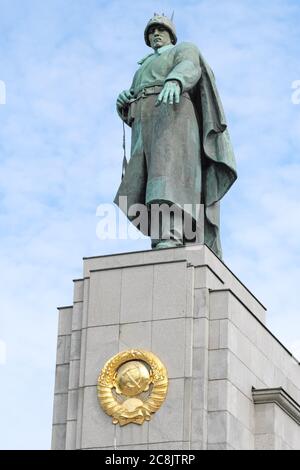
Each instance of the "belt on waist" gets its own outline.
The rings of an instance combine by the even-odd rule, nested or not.
[[[132,100],[133,102],[139,100],[140,98],[144,98],[148,96],[153,95],[160,94],[164,86],[165,85],[155,85],[157,86],[146,87],[138,93],[138,95]],[[190,96],[188,92],[184,92],[180,95],[182,96],[190,100],[191,100]]]
[[[134,98],[131,102],[137,101],[141,98],[145,98],[148,96],[155,95],[159,95],[164,86],[165,85],[155,85],[157,86],[153,86],[145,88],[141,91],[138,94],[136,98]],[[186,91],[185,91],[180,95],[182,96],[185,98],[186,98],[191,101],[191,98],[188,92]]]
[[[140,98],[145,97],[151,95],[159,94],[163,88],[163,85],[155,85],[157,86],[146,87],[137,94],[136,100]]]

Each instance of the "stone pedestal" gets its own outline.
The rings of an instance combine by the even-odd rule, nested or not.
[[[300,449],[300,374],[299,363],[272,334],[265,326],[265,308],[218,258],[205,245],[195,245],[183,248],[130,253],[84,259],[84,278],[75,281],[73,306],[59,308],[59,320],[52,449],[296,449]],[[115,426],[99,406],[96,387],[98,375],[106,361],[119,352],[130,348],[150,350],[161,359],[167,368],[169,377],[169,388],[166,401],[150,421],[142,425],[132,424],[123,427]]]

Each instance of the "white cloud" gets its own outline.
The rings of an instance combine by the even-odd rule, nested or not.
[[[7,360],[7,345],[5,341],[4,340],[0,340],[0,366],[5,364]]]

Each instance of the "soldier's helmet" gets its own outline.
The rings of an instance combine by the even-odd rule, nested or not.
[[[159,15],[155,13],[154,15],[147,24],[145,30],[144,35],[146,44],[150,47],[151,47],[149,39],[149,34],[148,32],[150,27],[157,25],[163,26],[169,31],[171,38],[172,44],[176,45],[177,39],[176,30],[174,25],[171,19],[170,19],[164,15]]]

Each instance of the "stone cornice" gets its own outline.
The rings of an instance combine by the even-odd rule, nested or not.
[[[293,419],[300,425],[300,405],[288,394],[285,391],[282,387],[277,388],[258,389],[252,388],[252,392],[253,400],[255,404],[259,404],[276,403],[280,407]]]

